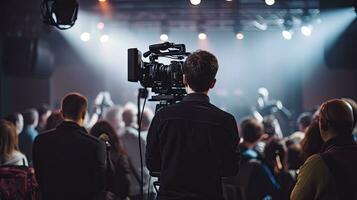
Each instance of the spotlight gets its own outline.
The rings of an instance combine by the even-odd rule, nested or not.
[[[207,37],[208,36],[204,33],[200,33],[199,32],[198,37],[200,40],[205,40]]]
[[[301,18],[302,25],[301,28],[301,33],[305,36],[310,36],[312,33],[313,27],[311,23],[312,19],[312,17],[307,9],[305,9]]]
[[[283,24],[284,28],[284,30],[282,32],[282,36],[287,40],[291,40],[293,35],[294,20],[292,16],[288,14],[288,15],[285,16]]]
[[[283,30],[282,32],[282,36],[285,38],[283,39],[290,40],[292,39],[292,35],[293,33],[292,32],[287,30]]]
[[[80,37],[81,40],[85,42],[89,41],[91,36],[90,35],[88,32],[83,32]]]
[[[240,40],[244,39],[244,34],[242,32],[238,32],[236,35],[236,37],[239,41]]]
[[[167,34],[161,34],[160,36],[160,40],[163,42],[167,41],[169,39]]]
[[[201,2],[201,0],[190,0],[191,4],[194,5],[199,5]]]
[[[69,29],[70,28],[74,25],[76,20],[77,20],[78,8],[79,6],[76,0],[43,0],[41,5],[41,9],[43,21],[46,24],[54,26],[61,30]]]
[[[108,42],[109,38],[109,36],[107,35],[102,35],[100,38],[100,42],[103,43],[104,43]]]
[[[105,2],[107,0],[97,0],[100,2]]]
[[[275,0],[265,0],[266,5],[267,5],[271,6],[275,4]]]
[[[106,25],[102,22],[97,23],[97,26],[96,26],[98,30],[103,30],[105,26]]]
[[[233,0],[226,0],[227,2],[231,2]]]
[[[313,26],[311,25],[303,25],[301,28],[301,33],[305,36],[310,36],[312,34]]]

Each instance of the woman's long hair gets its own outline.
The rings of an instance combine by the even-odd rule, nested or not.
[[[4,120],[0,120],[0,157],[4,160],[0,160],[0,162],[5,162],[11,155],[15,150],[17,151],[19,150],[18,145],[18,136],[16,132],[16,128],[14,124],[11,122]]]
[[[108,135],[109,139],[109,142],[113,150],[120,154],[121,155],[126,155],[126,153],[120,144],[119,138],[116,133],[116,132],[112,126],[111,127],[110,123],[104,120],[100,120],[102,121],[99,121],[91,128],[90,133],[92,135],[98,138],[99,138],[101,134],[105,134]]]
[[[320,134],[319,123],[317,119],[315,119],[309,126],[305,132],[305,136],[303,140],[301,142],[302,149],[304,156],[306,159],[312,155],[320,152],[321,149],[324,142]]]

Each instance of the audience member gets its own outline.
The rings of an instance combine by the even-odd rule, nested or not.
[[[16,128],[13,123],[5,120],[0,120],[0,166],[3,165],[23,165],[27,166],[28,164],[27,160],[25,155],[24,155],[19,151],[18,144],[18,135],[16,131]]]
[[[240,133],[243,138],[243,142],[239,146],[241,153],[242,157],[240,162],[238,175],[235,177],[234,181],[229,181],[229,178],[225,178],[223,184],[224,188],[227,183],[236,185],[241,190],[237,193],[242,194],[237,199],[243,199],[256,200],[273,198],[274,199],[278,198],[280,186],[277,181],[272,172],[269,168],[264,159],[262,155],[254,149],[255,145],[260,141],[267,136],[264,132],[263,124],[255,119],[251,118],[247,118],[240,123]]]
[[[131,172],[132,172],[129,177],[130,183],[130,200],[138,200],[142,198],[140,197],[141,193],[140,181],[141,175],[141,166],[140,153],[138,145],[138,141],[141,140],[141,146],[143,166],[143,188],[145,197],[148,195],[147,192],[149,189],[152,194],[152,188],[149,171],[146,166],[145,159],[146,139],[143,135],[139,138],[138,133],[137,129],[135,128],[136,118],[136,111],[135,107],[130,105],[123,108],[122,116],[125,126],[124,131],[120,137],[122,143],[124,148],[128,154],[129,161]],[[150,195],[151,200],[155,195]],[[141,131],[146,131],[145,129]]]
[[[87,107],[87,101],[85,97],[77,93],[69,93],[62,100],[61,110],[64,120],[57,128],[40,135],[36,138],[34,145],[34,164],[37,180],[40,186],[41,194],[43,200],[83,200],[98,199],[102,194],[105,188],[106,158],[106,148],[105,144],[93,136],[89,135],[83,127],[84,120]]]
[[[353,135],[356,142],[357,142],[357,102],[352,99],[348,98],[344,98],[341,100],[344,100],[351,105],[353,110],[354,116],[354,128]]]
[[[32,165],[32,155],[33,143],[35,139],[38,134],[37,130],[35,128],[37,127],[38,123],[38,112],[34,109],[29,109],[23,113],[24,122],[24,126],[23,130],[19,136],[19,143],[20,151],[25,154],[30,165]]]
[[[321,150],[324,142],[321,137],[320,132],[319,122],[318,119],[314,119],[316,120],[313,120],[307,129],[306,128],[305,136],[301,143],[303,154],[305,159],[306,159],[315,154],[320,153]]]
[[[316,154],[309,157],[301,168],[296,185],[291,195],[291,200],[306,199],[357,199],[357,191],[355,188],[355,183],[357,179],[357,175],[355,171],[357,167],[357,146],[353,139],[352,135],[354,119],[352,107],[345,101],[337,99],[326,101],[320,108],[319,121],[320,133],[324,143],[320,154]]]
[[[49,107],[46,105],[42,105],[38,110],[39,119],[38,122],[38,127],[37,125],[36,130],[40,133],[45,130],[48,117],[51,115],[51,111]]]
[[[146,138],[147,137],[147,133],[149,129],[151,122],[154,116],[154,112],[149,108],[145,108],[143,114],[142,112],[141,126],[141,128],[140,126],[142,132],[141,134],[143,138]]]
[[[58,110],[54,110],[56,111],[52,111],[51,115],[47,118],[46,127],[45,126],[45,131],[47,131],[51,130],[55,128],[63,122],[63,118],[61,112]]]
[[[120,134],[122,130],[121,130],[123,126],[122,117],[122,109],[120,106],[116,105],[111,107],[107,110],[106,111],[104,115],[104,120],[108,121],[114,129],[118,135]]]
[[[272,185],[278,190],[276,198],[272,199],[284,199],[289,200],[291,191],[294,188],[296,175],[289,173],[286,156],[287,158],[288,153],[286,148],[282,141],[277,139],[274,139],[266,145],[264,155],[265,153],[265,161],[269,168],[269,172],[266,168],[266,172],[270,178]]]
[[[6,120],[13,123],[15,125],[17,134],[20,134],[22,132],[24,125],[24,120],[22,114],[17,112],[13,112],[15,113],[10,114],[5,117],[5,121]]]
[[[129,181],[128,177],[130,172],[128,160],[126,153],[123,149],[119,141],[119,139],[113,127],[106,121],[98,121],[92,128],[90,131],[90,134],[98,138],[103,137],[102,134],[104,134],[108,137],[108,141],[110,145],[110,153],[109,158],[114,168],[114,173],[110,175],[112,176],[107,178],[107,191],[111,192],[117,197],[124,199],[128,197],[129,193]]]
[[[239,148],[241,153],[242,158],[241,159],[241,163],[245,163],[252,159],[254,159],[263,160],[263,156],[255,149],[257,143],[267,137],[267,134],[264,133],[264,129],[263,124],[258,121],[258,120],[252,118],[248,118],[243,120],[240,124],[240,133],[243,139],[243,142],[239,144]]]
[[[311,123],[313,118],[312,119],[312,114],[309,112],[302,112],[304,113],[300,114],[297,120],[298,131],[299,130],[301,132],[305,132],[307,128],[310,124]]]

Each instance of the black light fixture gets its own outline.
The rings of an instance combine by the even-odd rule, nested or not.
[[[77,1],[75,0],[43,0],[42,3],[42,12],[43,22],[46,24],[54,26],[61,30],[69,29],[70,28],[74,25],[76,20],[77,20],[78,10],[79,6]]]

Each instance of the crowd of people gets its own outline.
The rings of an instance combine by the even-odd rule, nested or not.
[[[154,112],[148,108],[143,111],[140,126],[141,134],[139,138],[137,112],[133,103],[121,106],[110,103],[88,118],[87,110],[88,102],[82,94],[70,93],[63,98],[60,110],[50,110],[47,106],[10,114],[0,121],[0,166],[33,166],[43,199],[112,199],[154,199],[156,194],[148,168],[152,172],[160,171],[161,197],[168,199],[174,196],[184,199],[220,199],[221,192],[226,200],[311,199],[357,199],[353,186],[356,179],[354,171],[357,163],[357,149],[353,133],[356,133],[357,113],[357,103],[351,99],[333,99],[325,102],[316,110],[302,113],[297,119],[295,132],[289,134],[277,132],[276,121],[272,116],[257,119],[253,114],[236,122],[234,117],[210,104],[207,91],[214,86],[218,63],[214,56],[204,51],[198,51],[189,58],[187,66],[197,67],[214,66],[211,78],[207,85],[202,85],[202,81],[188,82],[188,94],[181,103],[161,110],[154,116]],[[186,69],[186,74],[194,75],[201,71]],[[218,188],[216,184],[222,184],[223,192]],[[199,60],[203,58],[208,59],[209,63]]]
[[[78,123],[84,128],[83,133],[100,139],[104,135],[109,145],[108,150],[109,155],[107,163],[112,169],[110,174],[110,178],[107,178],[107,183],[105,188],[107,199],[125,199],[129,198],[133,200],[141,198],[141,164],[138,143],[139,136],[137,130],[137,110],[133,103],[130,102],[123,106],[115,105],[103,109],[101,116],[96,118],[96,121],[92,126],[90,121],[93,116],[85,115],[82,122]],[[8,115],[1,120],[0,125],[0,166],[22,166],[37,167],[33,160],[40,155],[33,155],[33,151],[42,151],[34,147],[35,139],[42,135],[51,135],[52,131],[58,129],[70,120],[66,120],[62,110],[52,110],[47,106],[43,106],[38,109],[31,108],[23,112],[15,112]],[[142,114],[141,133],[141,140],[143,160],[145,160],[146,138],[147,131],[154,113],[150,108],[146,108]],[[144,178],[144,195],[152,200],[155,196],[153,185],[153,179],[149,178],[150,176],[144,162],[143,170]],[[64,140],[63,146],[71,149],[70,141],[74,138],[68,140]],[[61,139],[56,137],[56,142],[50,145],[59,145]],[[80,162],[80,156],[72,160],[74,165],[75,162]],[[70,155],[67,155],[65,163],[71,161]],[[70,108],[69,112],[75,113],[76,108]],[[73,152],[78,151],[77,147],[70,150]],[[71,168],[66,173],[71,174]],[[53,155],[47,155],[59,159]],[[83,164],[83,169],[87,166]],[[44,150],[48,153],[49,149]],[[57,178],[50,176],[55,180]],[[35,176],[39,177],[40,173]],[[59,165],[61,161],[58,159]]]

